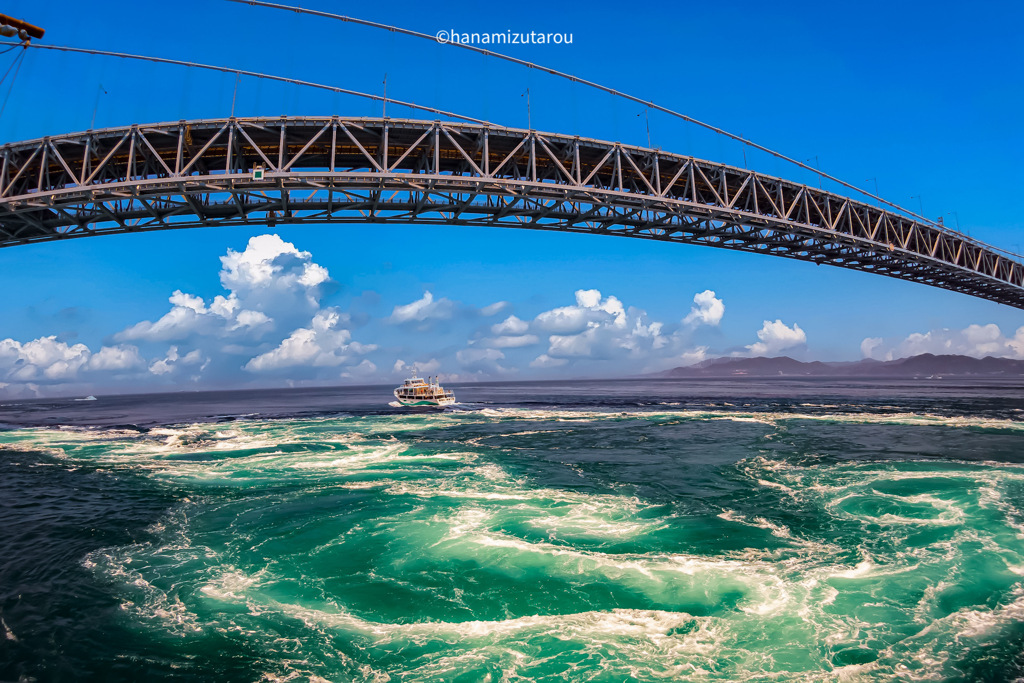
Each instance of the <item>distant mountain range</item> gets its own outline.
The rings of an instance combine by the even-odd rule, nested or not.
[[[922,354],[906,358],[889,361],[881,361],[868,359],[852,362],[801,362],[789,357],[724,357],[706,360],[691,366],[679,367],[655,374],[660,377],[714,377],[718,378],[753,377],[847,377],[880,378],[963,377],[1024,377],[1024,360],[990,357],[979,359],[961,355],[944,355]]]

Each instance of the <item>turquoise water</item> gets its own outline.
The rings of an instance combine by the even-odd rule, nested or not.
[[[89,622],[89,648],[72,641],[49,651],[8,591],[2,612],[7,673],[48,677],[59,671],[31,661],[45,652],[67,659],[65,670],[94,676],[252,680],[411,681],[720,681],[1011,680],[1020,674],[1024,637],[1024,466],[1011,461],[1024,455],[1024,424],[1015,419],[817,406],[814,410],[574,410],[515,407],[186,424],[149,429],[32,428],[0,432],[1,453],[31,485],[57,475],[89,479],[99,492],[89,505],[105,505],[129,488],[134,497],[122,512],[138,529],[98,540],[72,561],[96,608],[53,604]]]

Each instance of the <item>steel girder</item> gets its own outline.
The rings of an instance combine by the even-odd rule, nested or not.
[[[216,225],[298,223],[414,223],[510,227],[624,236],[721,247],[822,263],[916,281],[1024,309],[1024,266],[1016,257],[949,230],[829,192],[746,170],[661,151],[563,135],[449,122],[375,118],[297,117],[198,120],[91,131],[4,145],[0,151],[0,247],[87,236]]]

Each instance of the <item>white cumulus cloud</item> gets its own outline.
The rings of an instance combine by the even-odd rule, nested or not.
[[[598,289],[577,289],[559,305],[526,313],[502,300],[480,308],[461,303],[456,295],[425,290],[417,300],[383,305],[378,298],[353,298],[349,312],[330,304],[328,298],[337,287],[326,268],[313,260],[313,255],[271,233],[250,238],[243,250],[228,249],[220,259],[219,280],[224,290],[199,294],[186,287],[174,290],[152,317],[126,326],[95,352],[88,345],[44,337],[23,344],[11,339],[0,341],[0,391],[8,395],[38,388],[102,386],[161,388],[187,383],[196,387],[257,386],[284,380],[293,385],[382,379],[414,373],[463,380],[511,377],[521,369],[529,376],[620,376],[654,371],[707,358],[710,348],[696,345],[694,337],[721,335],[716,329],[724,317],[725,304],[710,288],[682,301],[668,325]],[[750,352],[767,353],[806,342],[803,330],[767,320]]]
[[[305,380],[338,378],[338,368],[377,347],[353,341],[348,316],[332,307],[322,308],[321,301],[333,284],[327,269],[314,261],[311,254],[272,234],[253,236],[242,251],[229,250],[221,257],[220,282],[227,291],[209,300],[177,289],[170,297],[171,309],[155,321],[146,320],[130,326],[115,336],[117,341],[131,341],[152,347],[169,342],[174,343],[147,363],[150,374],[164,378],[178,378],[177,368],[187,369],[190,380],[199,381],[204,378],[229,383],[251,380],[254,374],[292,369]],[[365,376],[370,366],[363,363],[342,370],[349,377]]]
[[[456,359],[463,370],[485,376],[504,375],[512,371],[501,365],[499,361],[505,359],[505,354],[497,349],[469,347],[456,352]]]
[[[199,349],[195,349],[186,353],[181,355],[177,346],[171,346],[168,350],[164,358],[153,361],[149,368],[149,372],[157,376],[169,374],[180,368],[190,369],[190,366],[195,366],[203,363],[206,359],[203,354]]]
[[[109,371],[120,371],[138,368],[144,364],[136,346],[124,346],[102,347],[95,354],[84,344],[69,345],[52,335],[27,342],[23,344],[11,338],[0,340],[0,377],[21,382],[32,380],[45,381],[78,379],[81,373]]]
[[[435,374],[441,367],[441,362],[434,357],[427,361],[420,361],[409,363],[401,359],[396,360],[392,369],[392,374],[404,376],[420,374],[425,375]]]
[[[397,324],[415,321],[420,322],[430,319],[439,319],[444,320],[449,319],[453,316],[455,307],[453,302],[446,298],[435,300],[433,294],[426,290],[421,298],[408,304],[395,306],[388,321]]]
[[[364,354],[376,349],[376,345],[364,345],[352,341],[351,332],[342,326],[350,320],[335,309],[325,309],[315,315],[309,327],[296,329],[275,348],[251,359],[243,368],[248,371],[259,372],[300,366],[307,367],[332,367],[341,365],[352,359],[354,355]]]
[[[913,333],[904,338],[886,339],[875,337],[865,338],[860,345],[863,357],[879,360],[890,360],[928,353],[939,355],[965,355],[979,358],[987,356],[1003,357],[1019,359],[1024,358],[1024,327],[1019,327],[1011,337],[1004,335],[998,325],[990,323],[984,325],[972,324],[962,330],[941,329],[931,330],[924,333]]]
[[[520,335],[526,332],[529,328],[529,324],[513,315],[511,315],[500,323],[495,324],[491,326],[491,332],[495,335]]]
[[[313,262],[311,252],[299,251],[293,244],[283,241],[276,233],[251,237],[245,250],[239,252],[229,249],[226,255],[221,257],[222,267],[220,279],[225,289],[237,293],[240,297],[262,295],[271,296],[276,292],[285,292],[290,298],[295,291],[301,291],[313,302],[319,299],[317,287],[327,282],[330,278],[328,271],[322,266]]]
[[[484,347],[497,348],[518,348],[540,343],[540,337],[535,334],[527,334],[531,324],[512,315],[501,322],[490,326],[491,333],[497,336],[484,338],[472,342]]]
[[[340,376],[344,378],[355,379],[369,379],[374,377],[377,372],[377,367],[373,362],[368,359],[363,359],[358,365],[353,366],[342,372]]]
[[[312,261],[312,255],[283,240],[277,235],[266,234],[252,237],[243,251],[239,252],[229,249],[221,259],[220,281],[229,294],[215,296],[208,305],[204,298],[177,290],[169,298],[172,309],[155,321],[143,321],[130,326],[115,336],[118,341],[181,342],[198,337],[217,337],[254,342],[274,330],[288,330],[310,319],[320,308],[319,302],[330,279],[327,269]]]
[[[683,366],[692,365],[703,361],[708,358],[708,346],[698,346],[698,347],[685,351],[678,357]]]
[[[169,298],[172,309],[156,321],[140,321],[114,336],[118,341],[180,341],[195,336],[229,336],[241,330],[248,332],[262,327],[264,331],[273,327],[271,319],[262,312],[242,309],[237,296],[233,293],[228,297],[217,295],[208,307],[203,298],[176,290]]]
[[[480,315],[484,317],[489,317],[498,313],[504,310],[509,306],[509,302],[505,301],[499,301],[483,307],[479,311]]]
[[[668,339],[660,334],[664,323],[649,321],[645,311],[631,307],[627,310],[619,299],[610,295],[603,298],[599,289],[579,290],[575,293],[576,305],[556,308],[539,314],[533,322],[538,330],[553,333],[548,336],[549,347],[545,355],[551,358],[574,358],[604,360],[642,356],[667,345]]]
[[[529,363],[530,367],[537,368],[549,368],[563,366],[569,362],[568,359],[562,358],[553,358],[547,354],[542,354]]]
[[[614,296],[602,298],[599,290],[579,290],[575,293],[576,305],[556,308],[539,314],[535,319],[535,324],[540,330],[563,335],[578,334],[588,327],[591,322],[607,323],[621,328],[627,324],[625,311],[621,302]]]
[[[225,291],[210,298],[177,289],[167,298],[171,308],[159,317],[132,324],[112,336],[118,344],[103,346],[94,352],[84,343],[69,344],[50,336],[23,343],[10,339],[0,341],[0,391],[11,396],[44,391],[76,392],[84,388],[121,386],[127,388],[166,386],[183,382],[229,386],[252,382],[256,374],[277,370],[293,372],[303,380],[320,381],[337,380],[339,376],[363,379],[376,371],[376,365],[363,356],[377,348],[352,340],[348,315],[320,303],[333,287],[328,270],[312,260],[312,255],[272,234],[253,236],[242,251],[228,250],[220,260],[220,281]]]
[[[508,335],[491,338],[485,340],[485,345],[494,348],[515,348],[532,345],[537,343],[541,340],[537,335],[529,334],[521,335]]]
[[[122,371],[140,368],[146,364],[137,347],[130,345],[120,345],[112,347],[103,347],[91,356],[86,364],[87,370],[104,371]]]
[[[0,341],[0,369],[7,379],[18,382],[73,379],[90,358],[91,352],[85,344],[69,345],[53,336],[49,336],[36,339],[23,344],[10,338]]]
[[[759,356],[772,355],[786,349],[801,345],[806,343],[806,334],[795,322],[791,328],[778,319],[773,322],[765,320],[761,329],[756,333],[759,341],[746,347],[752,356]]]
[[[725,308],[723,300],[718,298],[713,290],[706,290],[694,295],[693,300],[694,304],[689,313],[683,320],[683,325],[694,326],[701,325],[718,326],[724,316]]]

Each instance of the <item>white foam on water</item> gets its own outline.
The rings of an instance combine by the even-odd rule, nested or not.
[[[406,464],[421,468],[434,464],[452,462],[469,462],[476,459],[476,454],[455,452],[422,454],[406,453],[408,445],[396,441],[379,445],[374,444],[352,445],[347,452],[318,453],[314,455],[307,453],[301,454],[301,459],[289,457],[282,461],[282,465],[290,469],[305,470],[331,470],[341,472],[365,472],[374,469],[405,469]]]
[[[103,581],[115,584],[123,590],[122,608],[138,622],[182,636],[201,634],[204,630],[196,614],[190,610],[177,594],[173,594],[154,585],[142,573],[131,566],[134,556],[142,552],[142,547],[135,545],[117,549],[105,549],[92,552],[83,560],[83,566],[92,571]]]
[[[560,434],[562,430],[554,430],[549,429],[545,430],[530,430],[510,432],[504,432],[493,436],[496,437],[503,439],[526,436],[531,436],[543,434]]]
[[[387,477],[387,473],[431,477],[440,472],[437,466],[455,462],[469,464],[479,456],[473,452],[424,453],[408,452],[410,445],[393,439],[366,439],[359,433],[318,435],[301,426],[268,425],[266,434],[255,435],[246,430],[263,428],[258,423],[241,430],[235,428],[211,430],[209,425],[156,429],[147,434],[77,430],[69,433],[63,430],[35,431],[30,440],[65,460],[78,460],[146,473],[152,476],[207,486],[244,486],[253,481],[275,482],[284,478],[328,476],[343,479],[351,477]],[[323,451],[324,444],[333,448]]]
[[[571,421],[630,420],[655,421],[667,419],[756,422],[778,427],[791,420],[811,420],[850,423],[917,424],[1019,430],[1024,429],[1024,422],[908,413],[870,414],[808,414],[769,412],[721,412],[698,410],[610,412],[603,411],[488,408],[478,411],[466,411],[367,418],[320,418],[298,421],[239,420],[226,426],[214,424],[196,424],[157,428],[141,434],[137,431],[70,428],[17,430],[0,434],[0,446],[39,448],[64,459],[89,461],[96,464],[161,472],[165,476],[190,476],[215,482],[223,472],[237,477],[247,464],[269,471],[273,466],[290,464],[295,469],[319,469],[322,451],[301,461],[295,457],[305,443],[334,446],[342,456],[365,445],[366,438],[356,432],[370,425],[377,433],[396,434],[482,421]],[[798,477],[761,477],[760,485],[777,488],[787,493],[803,484]],[[189,453],[210,456],[207,463],[178,456]],[[1004,471],[1024,478],[1019,466],[1003,465]],[[522,430],[521,437],[552,430]],[[262,451],[264,461],[245,451]],[[161,464],[164,460],[179,460],[173,465]],[[336,458],[329,461],[335,467],[342,459]],[[225,461],[234,459],[242,461],[232,465]],[[888,521],[910,523],[894,517]],[[89,448],[102,444],[102,449]]]
[[[248,592],[261,583],[266,574],[266,568],[254,574],[247,574],[232,566],[223,569],[218,577],[209,581],[200,589],[202,593],[213,599],[227,602],[234,601],[244,601]]]
[[[200,451],[237,451],[266,448],[278,448],[283,445],[307,442],[342,444],[359,434],[316,433],[306,423],[263,421],[236,421],[227,427],[213,423],[201,423],[151,429],[146,432],[118,429],[99,429],[64,427],[56,429],[41,428],[18,430],[20,441],[35,441],[39,444],[73,448],[79,446],[102,444],[110,447],[113,452],[137,455],[151,455]]]
[[[668,411],[608,411],[557,409],[513,408],[487,408],[474,412],[479,415],[504,419],[547,421],[646,419],[644,420],[671,418],[697,420],[730,420],[740,422],[757,422],[775,426],[787,421],[798,420],[852,424],[880,424],[967,427],[989,429],[1024,431],[1024,421],[966,416],[947,416],[925,413],[900,412],[897,407],[888,407],[894,412],[861,412],[809,413],[766,411],[757,412],[700,410],[692,409]],[[819,407],[839,407],[823,405]]]
[[[959,679],[964,675],[957,663],[969,657],[974,648],[992,643],[1004,629],[1013,627],[1024,620],[1024,587],[1020,583],[1010,594],[1010,601],[994,608],[963,608],[940,619],[925,619],[923,628],[919,632],[888,647],[880,654],[879,663],[889,664],[898,680],[925,681]]]
[[[290,681],[302,681],[310,683],[331,683],[330,679],[313,674],[301,669],[289,671],[286,675],[282,675],[272,672],[266,672],[262,675],[261,680],[271,683],[286,683]],[[364,676],[364,680],[369,680],[375,683],[385,683],[391,680],[387,674],[378,674],[378,676],[372,676],[368,670],[363,672]]]
[[[752,519],[731,509],[727,509],[717,515],[720,518],[732,522],[767,530],[774,536],[785,539],[802,543],[802,539],[796,539],[789,528],[784,525],[775,523],[762,516],[754,516]]]
[[[825,507],[835,516],[848,518],[885,525],[930,525],[945,526],[962,524],[966,518],[966,512],[953,502],[928,494],[900,495],[862,489],[858,491],[851,491],[826,502]],[[887,512],[878,515],[863,509],[853,512],[842,506],[850,501],[867,504],[883,502],[897,506],[904,505],[930,508],[939,514],[929,517],[914,517]]]
[[[1021,466],[948,462],[940,474],[927,462],[792,463],[760,456],[737,465],[755,490],[781,492],[795,509],[819,513],[828,524],[866,529],[845,546],[783,524],[767,509],[750,514],[727,508],[718,515],[727,522],[761,529],[778,539],[771,548],[752,548],[719,554],[671,551],[615,553],[591,541],[635,541],[686,519],[662,512],[635,496],[538,487],[460,442],[459,451],[416,454],[414,442],[390,440],[387,434],[480,420],[601,420],[683,418],[779,423],[807,416],[713,413],[596,413],[502,410],[489,413],[397,418],[368,430],[366,421],[319,421],[317,427],[264,423],[175,427],[158,433],[43,430],[0,438],[8,446],[50,448],[67,458],[123,466],[153,476],[175,478],[202,491],[206,482],[305,481],[354,489],[376,489],[383,500],[406,496],[417,499],[350,531],[388,540],[377,567],[383,572],[415,560],[435,574],[464,560],[516,580],[536,572],[571,587],[600,582],[642,596],[653,610],[620,609],[512,616],[502,620],[382,623],[344,608],[345,594],[287,600],[271,565],[251,566],[198,545],[203,532],[185,510],[149,527],[159,542],[95,551],[85,561],[97,576],[120,587],[126,611],[137,621],[179,636],[241,626],[223,621],[241,608],[250,612],[244,636],[262,641],[282,659],[266,680],[332,678],[319,662],[292,655],[274,627],[280,614],[300,621],[331,648],[330,630],[351,634],[368,653],[410,652],[413,646],[433,646],[389,668],[365,663],[364,680],[444,679],[497,661],[506,680],[529,680],[537,659],[566,657],[566,672],[611,680],[938,680],[950,675],[957,660],[1024,618],[1024,599],[1019,582],[1007,602],[993,609],[979,604],[933,619],[942,592],[959,580],[969,553],[985,552],[1002,559],[1008,574],[1024,576],[1024,529],[1006,484],[1024,482]],[[887,644],[877,662],[832,667],[826,656],[836,648]],[[787,669],[786,650],[804,647],[817,669]],[[218,498],[225,519],[243,519],[257,508]],[[927,492],[902,493],[900,485],[931,479],[944,485]],[[695,617],[672,607],[696,603],[707,604],[712,616]],[[946,534],[914,547],[901,541],[923,531]],[[301,447],[329,441],[316,429],[329,427],[334,452]],[[569,655],[543,649],[552,641],[573,643]],[[886,595],[913,581],[912,599]],[[321,549],[345,546],[331,539],[308,554],[313,564]],[[234,608],[201,618],[215,603],[230,603]],[[183,453],[214,454],[210,460],[174,459]],[[301,595],[308,596],[317,585],[303,575]],[[949,424],[949,418],[915,417],[928,424]],[[909,638],[900,630],[916,624]]]
[[[995,508],[1001,513],[1003,521],[1006,525],[1015,531],[1018,540],[1024,540],[1024,511],[1016,507],[1012,501],[1007,498],[1000,489],[1000,482],[988,480],[979,489],[978,505],[983,508]],[[1009,476],[1003,480],[1013,480]]]
[[[7,640],[14,642],[18,642],[18,639],[14,633],[7,624],[1,615],[0,618],[0,628],[2,628],[4,637]]]
[[[388,485],[387,492],[394,496],[413,496],[421,498],[440,498],[503,501],[527,501],[536,500],[540,497],[525,492],[484,490],[475,490],[463,488],[444,488],[401,482]]]
[[[766,487],[775,488],[791,496],[796,496],[796,491],[791,487],[781,483],[763,479],[758,479],[757,482],[760,486]]]
[[[509,479],[508,473],[499,466],[495,464],[483,464],[474,468],[474,474],[487,480],[495,482],[505,481]]]
[[[663,517],[643,518],[641,513],[653,507],[635,497],[609,493],[579,492],[571,490],[531,486],[526,480],[512,477],[495,463],[481,463],[448,474],[441,479],[428,482],[403,480],[391,483],[386,490],[389,495],[420,498],[444,509],[435,522],[443,524],[451,523],[452,515],[479,514],[478,526],[485,527],[511,524],[536,530],[553,538],[571,539],[636,540],[663,527],[667,523]]]
[[[531,669],[564,655],[552,653],[543,659],[537,657],[536,641],[570,643],[593,655],[606,655],[605,667],[632,667],[635,675],[658,673],[658,677],[671,680],[702,671],[700,664],[712,659],[719,648],[711,619],[682,613],[658,610],[619,609],[562,614],[532,615],[493,621],[387,623],[368,621],[342,609],[328,609],[269,601],[267,606],[291,618],[299,619],[311,630],[340,630],[362,637],[368,650],[383,652],[428,646],[434,643],[444,643],[446,647],[442,652],[412,657],[402,671],[392,671],[401,680],[446,680],[499,658],[508,680],[527,680]],[[681,627],[686,629],[686,633],[673,633]]]
[[[403,652],[409,655],[386,669],[368,668],[401,680],[440,679],[498,661],[509,680],[529,680],[543,643],[558,641],[574,644],[564,653],[557,647],[542,656],[553,660],[578,656],[590,664],[580,672],[596,676],[593,665],[613,679],[662,678],[669,680],[925,680],[942,678],[956,657],[943,655],[950,642],[983,638],[1015,618],[1024,617],[1024,605],[987,614],[984,610],[965,610],[935,624],[934,631],[898,639],[878,662],[833,668],[824,662],[818,670],[790,670],[773,662],[775,648],[788,648],[793,639],[812,651],[846,643],[878,639],[880,625],[828,611],[841,591],[824,583],[830,576],[877,580],[894,576],[899,568],[882,566],[869,559],[855,566],[837,566],[835,558],[810,548],[797,550],[799,562],[786,564],[775,558],[755,560],[727,556],[718,558],[666,553],[611,554],[516,538],[489,529],[494,511],[485,507],[468,507],[447,518],[447,531],[434,547],[441,558],[468,557],[493,568],[542,566],[546,574],[585,584],[598,578],[646,593],[655,604],[678,597],[680,584],[714,600],[716,591],[742,591],[736,611],[701,618],[669,609],[635,610],[621,609],[564,614],[537,614],[492,621],[384,623],[358,616],[341,606],[284,601],[263,594],[264,575],[214,561],[201,592],[207,598],[246,605],[252,617],[265,620],[278,613],[299,620],[315,633],[340,630],[361,640],[366,652]],[[170,632],[183,631],[181,613],[189,608],[155,597],[145,601]],[[753,517],[742,521],[771,531],[775,524],[764,518]],[[307,663],[296,668],[302,679],[321,669]],[[270,638],[275,629],[270,625],[250,636],[257,639]],[[137,583],[128,571],[123,579],[146,592],[150,583]],[[409,647],[429,647],[418,655]],[[899,667],[898,662],[913,662],[913,668]],[[490,555],[489,548],[505,554]],[[738,520],[737,512],[725,517]]]
[[[887,527],[958,526],[966,523],[982,509],[994,507],[1001,511],[1005,523],[1024,537],[1024,526],[1017,508],[1003,498],[1001,491],[1007,484],[1024,482],[1024,473],[1018,465],[980,462],[950,463],[954,468],[936,472],[933,461],[888,462],[884,463],[858,462],[831,464],[827,466],[801,465],[757,456],[739,464],[739,470],[760,486],[779,489],[804,504],[815,503],[821,510],[834,517]],[[884,487],[921,481],[923,486],[932,479],[942,487],[939,491],[918,493],[892,493]]]
[[[831,576],[841,578],[863,578],[876,572],[878,568],[874,563],[869,560],[864,560],[851,569],[837,572]]]
[[[741,594],[739,608],[758,613],[776,611],[794,599],[794,588],[779,572],[775,562],[765,559],[751,559],[738,555],[717,557],[675,553],[612,553],[581,549],[551,542],[531,541],[489,529],[491,515],[483,509],[461,510],[450,518],[448,532],[432,546],[435,552],[448,559],[463,557],[490,565],[494,571],[504,571],[515,577],[530,568],[542,568],[545,575],[561,577],[571,582],[587,582],[599,577],[604,581],[628,587],[645,595],[657,602],[716,600],[715,595]]]
[[[573,508],[569,513],[555,516],[538,517],[528,520],[528,524],[553,536],[562,537],[571,536],[577,538],[627,539],[634,540],[643,535],[665,527],[664,522],[638,519],[627,520],[621,519],[610,519],[604,516],[601,510],[594,510],[592,505],[586,507],[590,509]]]
[[[310,632],[328,637],[331,632],[342,632],[357,640],[359,649],[380,655],[401,652],[405,658],[386,672],[399,680],[445,680],[472,670],[500,666],[507,680],[531,680],[545,666],[556,663],[571,670],[580,665],[580,677],[617,680],[791,680],[836,681],[879,680],[880,668],[874,663],[833,668],[827,665],[792,670],[774,665],[773,654],[792,648],[792,644],[763,633],[767,641],[744,642],[762,625],[776,624],[779,615],[771,609],[745,612],[720,617],[694,616],[685,612],[653,609],[618,609],[519,616],[496,620],[443,621],[392,623],[369,620],[339,606],[281,602],[273,598],[256,595],[261,617],[273,613],[301,621]],[[831,635],[813,626],[801,636],[817,635],[823,644],[828,640],[835,642],[851,633]]]

